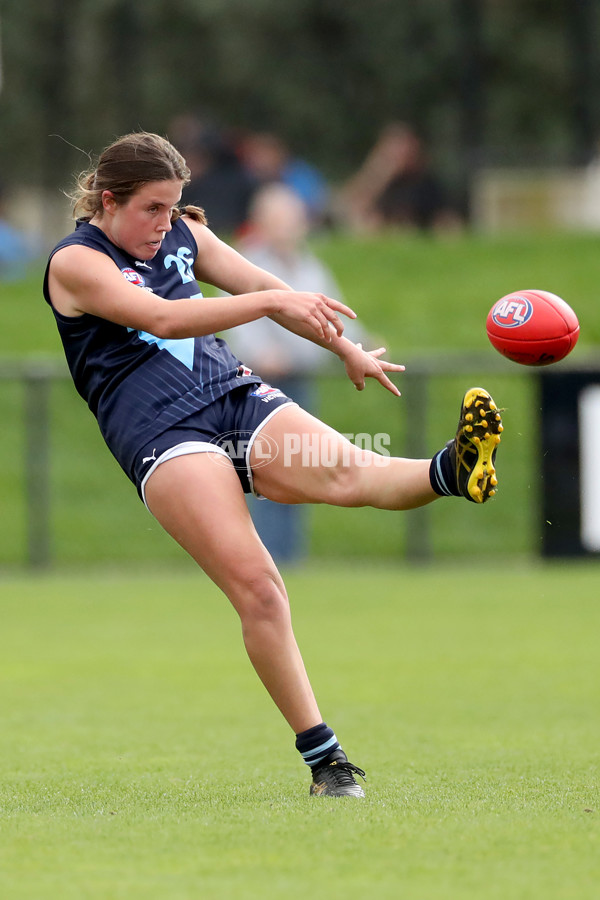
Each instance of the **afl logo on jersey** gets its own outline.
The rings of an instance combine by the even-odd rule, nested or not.
[[[142,275],[134,269],[129,267],[125,267],[127,268],[120,269],[125,279],[132,284],[137,285],[143,287],[145,286],[145,281]]]
[[[501,327],[508,328],[513,328],[521,326],[530,319],[533,313],[533,306],[529,299],[523,296],[518,295],[514,295],[509,299],[502,299],[493,307],[492,314],[492,318],[495,324]]]

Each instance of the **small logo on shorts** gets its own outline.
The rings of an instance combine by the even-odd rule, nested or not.
[[[253,459],[252,468],[255,469],[271,463],[278,455],[279,449],[274,440],[263,434],[259,433],[253,437],[253,432],[236,430],[218,435],[211,439],[210,443],[218,446],[227,453],[228,461],[220,454],[214,456],[215,462],[223,464],[229,464],[229,459],[233,464],[235,469],[246,471],[249,463],[249,449],[253,451]]]
[[[144,457],[142,460],[142,465],[152,461],[156,461],[156,448],[153,448],[153,455],[149,457]]]
[[[267,403],[279,397],[285,397],[285,394],[280,390],[262,382],[255,390],[250,392],[250,396],[255,396]]]
[[[126,267],[120,270],[124,277],[129,283],[143,287],[145,286],[145,280],[141,274],[134,269],[130,267]]]

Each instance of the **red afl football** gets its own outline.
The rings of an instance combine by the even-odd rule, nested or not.
[[[539,290],[526,290],[508,294],[496,302],[488,314],[486,326],[490,342],[501,354],[515,362],[525,365],[540,366],[552,364],[566,357],[576,345],[580,330],[577,316],[567,303],[555,294]]]

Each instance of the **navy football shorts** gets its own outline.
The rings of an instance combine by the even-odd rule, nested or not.
[[[201,452],[215,452],[232,461],[245,493],[254,493],[250,463],[250,452],[257,436],[268,420],[282,408],[295,402],[278,389],[263,383],[239,386],[165,431],[143,447],[136,457],[133,469],[134,481],[141,498],[145,504],[145,486],[149,477],[160,464],[177,456]]]

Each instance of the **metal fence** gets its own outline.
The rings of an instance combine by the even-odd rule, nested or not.
[[[66,363],[57,359],[23,360],[0,360],[0,382],[20,382],[24,389],[23,415],[24,437],[23,453],[25,490],[24,495],[26,530],[26,565],[33,569],[48,567],[51,563],[50,488],[50,431],[49,414],[50,392],[54,382],[70,378]]]

